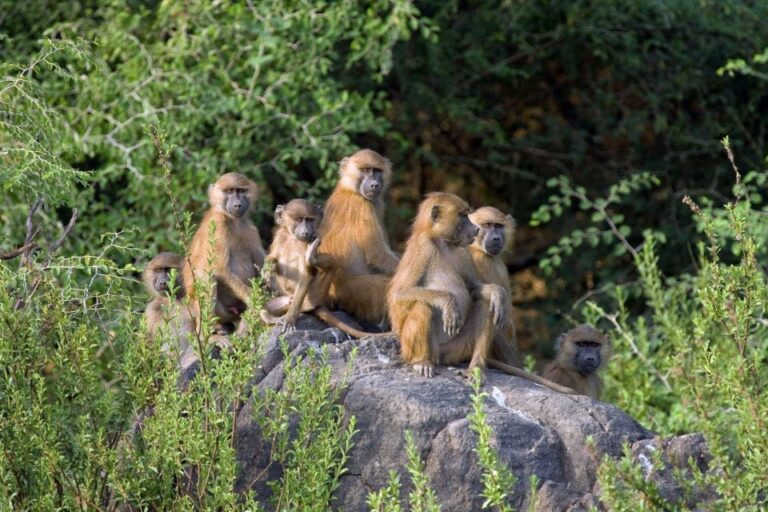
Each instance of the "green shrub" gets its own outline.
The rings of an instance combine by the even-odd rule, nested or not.
[[[717,500],[707,506],[717,510],[756,510],[765,505],[768,471],[764,463],[768,455],[768,440],[763,432],[768,417],[768,403],[765,399],[768,374],[765,363],[768,353],[768,326],[765,321],[768,301],[768,284],[763,264],[758,260],[764,240],[755,236],[767,230],[766,217],[750,203],[756,184],[764,180],[765,173],[754,173],[749,181],[743,182],[736,168],[735,200],[720,208],[709,204],[705,209],[689,198],[685,198],[706,241],[698,244],[699,258],[697,272],[666,278],[660,270],[656,255],[657,241],[650,233],[635,260],[648,313],[640,316],[630,314],[626,308],[623,292],[616,292],[617,312],[610,313],[595,304],[587,305],[587,316],[594,320],[606,320],[613,327],[615,355],[606,374],[606,398],[663,435],[703,431],[713,458],[710,464],[712,471],[703,474],[693,471],[696,485],[703,488],[709,486],[717,492]],[[653,504],[652,510],[662,509],[655,491],[626,461],[618,463],[608,461],[601,483],[607,485],[619,476],[622,485],[609,487],[606,502],[618,510],[627,497]]]

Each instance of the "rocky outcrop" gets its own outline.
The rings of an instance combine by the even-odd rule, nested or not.
[[[290,353],[302,356],[310,346],[327,345],[329,363],[338,379],[347,372],[353,347],[357,349],[343,402],[346,414],[356,416],[358,429],[346,471],[335,494],[334,508],[350,511],[364,511],[367,494],[386,486],[389,470],[401,472],[401,500],[405,506],[410,481],[405,472],[406,457],[404,432],[411,431],[425,463],[426,471],[444,511],[481,510],[481,474],[473,448],[476,442],[467,418],[471,410],[471,386],[458,368],[441,367],[433,379],[418,378],[399,359],[398,342],[391,336],[350,341],[340,330],[327,328],[316,319],[302,318],[297,331],[284,336]],[[597,466],[604,455],[621,456],[623,443],[631,444],[637,455],[665,444],[617,407],[582,396],[562,395],[527,380],[488,370],[483,388],[488,395],[485,406],[500,458],[517,476],[516,488],[509,494],[511,505],[520,510],[528,506],[530,479],[535,474],[541,483],[534,509],[540,511],[587,510],[598,502],[594,495]],[[241,470],[237,486],[240,493],[250,486],[260,497],[269,495],[267,482],[278,477],[281,469],[269,464],[269,450],[261,436],[250,400],[238,413],[236,443]],[[279,390],[283,384],[283,353],[275,335],[271,335],[261,366],[254,371],[254,393],[269,388]],[[678,459],[705,452],[703,445],[693,441],[683,450],[684,441],[674,441],[679,448]],[[194,375],[194,360],[188,359],[182,369],[182,381]],[[649,476],[668,482],[667,473],[649,470]],[[678,491],[670,482],[664,490],[673,494]],[[667,441],[665,454],[676,452]]]

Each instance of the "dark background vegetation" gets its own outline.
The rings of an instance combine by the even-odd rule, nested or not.
[[[322,201],[335,184],[338,160],[364,146],[388,155],[395,168],[386,221],[395,249],[401,249],[416,205],[427,191],[444,190],[463,196],[474,206],[493,205],[516,216],[519,227],[510,259],[521,344],[528,355],[549,358],[554,335],[573,323],[590,320],[608,333],[615,353],[604,371],[606,399],[662,435],[704,432],[716,471],[682,478],[692,490],[716,490],[712,510],[763,510],[768,483],[765,391],[768,387],[768,243],[766,137],[768,102],[768,2],[725,0],[479,0],[475,1],[341,0],[185,0],[0,0],[0,255],[33,239],[39,249],[0,263],[0,509],[231,509],[251,503],[235,494],[234,418],[222,401],[237,403],[249,388],[261,341],[256,307],[247,311],[257,332],[234,338],[235,350],[226,358],[208,360],[208,336],[198,337],[197,354],[214,370],[200,374],[190,392],[176,388],[177,364],[157,350],[164,340],[149,340],[140,322],[146,298],[136,279],[144,263],[160,250],[180,251],[206,207],[206,186],[224,172],[241,171],[262,188],[254,217],[268,242],[275,205],[299,196]],[[264,396],[254,412],[277,447],[269,456],[286,471],[276,486],[286,508],[327,510],[354,435],[354,421],[345,417],[323,361],[285,369],[294,391]],[[684,502],[666,503],[638,467],[625,460],[604,462],[600,485],[610,510],[683,510]],[[189,467],[211,475],[190,496],[175,487]],[[284,426],[299,416],[316,427],[300,447]],[[149,410],[139,439],[128,430],[137,415]],[[76,209],[80,214],[72,234],[55,244]],[[44,205],[26,222],[30,207],[40,199]],[[319,485],[304,485],[309,474]]]
[[[678,2],[560,1],[428,1],[390,7],[387,2],[316,4],[317,19],[281,17],[304,4],[288,2],[261,2],[236,4],[169,2],[2,2],[2,62],[24,65],[39,55],[42,38],[82,41],[84,56],[53,56],[73,74],[66,79],[43,67],[35,75],[46,98],[65,118],[57,133],[62,158],[86,176],[73,200],[67,200],[55,214],[65,223],[72,206],[79,206],[85,215],[78,232],[79,248],[94,247],[103,232],[124,230],[125,241],[148,250],[175,249],[179,236],[170,228],[172,216],[147,125],[160,124],[174,150],[172,188],[181,206],[199,216],[204,206],[206,184],[223,171],[241,171],[264,185],[257,221],[265,237],[269,235],[272,207],[296,197],[324,198],[333,184],[335,162],[358,147],[370,146],[390,157],[396,166],[387,219],[395,247],[401,247],[415,206],[426,191],[445,190],[464,196],[473,206],[494,205],[516,216],[520,226],[510,268],[516,276],[523,342],[545,341],[575,301],[611,282],[633,280],[627,255],[607,250],[604,244],[579,250],[545,283],[535,267],[546,249],[563,234],[589,223],[589,213],[574,209],[554,225],[527,228],[531,214],[551,193],[546,180],[563,174],[595,196],[603,196],[610,185],[642,170],[660,178],[659,186],[632,195],[619,208],[636,244],[644,227],[662,230],[669,240],[661,255],[664,268],[674,273],[692,265],[690,217],[680,200],[686,193],[725,199],[733,179],[718,140],[729,133],[742,167],[759,169],[765,156],[766,84],[754,76],[718,72],[731,58],[752,56],[768,42],[768,6],[763,2],[682,0]],[[21,230],[22,207],[2,213],[9,246]]]
[[[396,247],[401,247],[416,204],[428,190],[447,190],[465,197],[473,206],[494,205],[516,216],[520,226],[510,268],[516,277],[523,342],[548,340],[576,300],[610,283],[633,280],[628,254],[608,250],[604,244],[579,249],[544,283],[536,266],[547,248],[564,234],[590,223],[589,213],[573,209],[556,224],[528,228],[531,213],[552,194],[546,180],[563,174],[595,196],[605,195],[608,186],[643,170],[659,178],[659,186],[633,194],[618,209],[632,231],[627,240],[639,244],[643,228],[657,228],[668,236],[661,256],[663,267],[673,273],[692,266],[690,215],[680,201],[685,193],[725,200],[734,181],[718,140],[728,133],[743,168],[760,168],[765,157],[766,85],[758,77],[718,72],[732,58],[752,56],[768,42],[768,6],[763,2],[681,0],[676,2],[596,1],[431,1],[390,5],[386,2],[317,4],[315,18],[283,16],[309,7],[293,2],[198,3],[139,1],[2,2],[2,62],[24,65],[40,54],[41,38],[82,41],[83,56],[52,56],[73,75],[65,79],[45,67],[34,74],[50,104],[64,116],[57,140],[64,161],[85,174],[80,189],[55,214],[65,223],[71,207],[79,205],[85,216],[78,231],[79,249],[96,246],[103,232],[122,230],[126,242],[148,250],[175,249],[179,236],[171,229],[172,213],[147,126],[161,125],[174,149],[172,188],[180,206],[198,216],[204,207],[206,185],[219,173],[239,170],[264,185],[258,213],[259,227],[268,238],[273,205],[298,197],[324,198],[332,187],[335,162],[358,147],[370,146],[392,158],[396,170],[387,222]],[[3,212],[8,246],[20,231],[23,208]]]

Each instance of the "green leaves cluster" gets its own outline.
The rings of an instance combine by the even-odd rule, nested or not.
[[[431,486],[428,477],[425,473],[425,466],[421,456],[421,452],[414,439],[412,432],[406,430],[405,434],[407,462],[406,469],[411,479],[412,488],[408,495],[408,510],[415,512],[437,512],[441,510],[434,491]],[[399,475],[396,470],[390,470],[388,485],[377,491],[373,491],[368,495],[367,502],[372,512],[400,512],[402,509],[399,503],[399,498],[401,487]]]
[[[517,479],[513,473],[502,463],[496,450],[492,445],[491,440],[493,435],[482,405],[488,393],[481,392],[482,377],[480,370],[476,368],[472,376],[473,393],[471,397],[472,403],[472,412],[468,417],[471,429],[478,437],[476,446],[474,450],[478,457],[479,464],[482,469],[483,495],[485,500],[482,506],[484,509],[494,507],[500,512],[512,512],[512,508],[508,503],[509,494],[514,490]]]
[[[557,194],[550,195],[547,203],[542,205],[532,214],[530,223],[534,226],[545,224],[566,214],[572,215],[572,205],[576,205],[579,211],[588,216],[591,226],[584,229],[576,229],[561,237],[558,242],[547,249],[547,256],[540,261],[540,267],[550,274],[563,263],[563,258],[571,257],[583,245],[596,247],[602,243],[612,249],[613,255],[618,256],[628,253],[635,256],[638,249],[627,240],[634,233],[625,216],[616,210],[634,193],[659,185],[660,181],[656,176],[646,172],[639,172],[610,186],[605,197],[592,199],[584,186],[575,186],[566,175],[547,180],[547,186],[557,190]]]
[[[758,510],[764,503],[768,474],[764,463],[768,450],[763,430],[768,413],[768,402],[764,399],[768,376],[764,362],[768,353],[768,329],[765,324],[768,284],[758,250],[762,243],[753,233],[762,233],[766,228],[765,216],[741,204],[743,199],[719,207],[703,208],[687,197],[686,202],[692,210],[707,240],[698,245],[699,261],[696,273],[667,277],[660,271],[656,240],[650,234],[635,261],[648,314],[640,316],[632,314],[626,305],[626,297],[622,291],[615,293],[617,312],[610,313],[594,303],[588,304],[588,316],[595,321],[606,320],[613,326],[615,355],[606,375],[606,398],[636,417],[644,418],[652,429],[665,434],[704,432],[713,460],[709,463],[712,471],[702,474],[692,467],[681,478],[694,491],[713,489],[717,494],[712,506],[720,510]],[[618,464],[606,462],[607,503],[618,506],[628,498],[655,504],[650,509],[668,509],[660,505],[653,486],[643,482],[629,462]],[[733,240],[739,242],[737,256],[728,250]],[[618,474],[622,484],[610,486]],[[675,507],[691,506],[682,502]]]
[[[387,126],[376,114],[384,108],[384,95],[358,85],[382,77],[391,64],[393,44],[417,30],[428,36],[431,29],[420,21],[418,9],[409,1],[358,1],[297,3],[285,0],[250,2],[135,2],[118,0],[93,4],[87,16],[49,20],[48,39],[36,53],[27,32],[9,33],[10,48],[4,56],[0,102],[11,111],[0,126],[0,143],[11,148],[0,156],[11,171],[0,184],[7,193],[3,206],[17,206],[44,192],[56,205],[64,201],[88,215],[89,222],[80,226],[78,251],[96,252],[100,233],[118,231],[124,226],[141,226],[142,233],[124,232],[125,243],[139,242],[152,251],[178,242],[167,238],[173,221],[149,126],[160,125],[172,150],[170,186],[181,209],[196,212],[205,207],[205,189],[221,172],[238,171],[263,184],[259,215],[270,215],[275,201],[324,194],[334,181],[337,159],[352,148],[351,137],[356,134],[382,134]],[[6,226],[18,226],[23,218],[19,210],[8,213]],[[31,4],[28,9],[47,9],[43,4]]]

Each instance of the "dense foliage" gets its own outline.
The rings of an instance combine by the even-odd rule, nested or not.
[[[262,190],[255,218],[266,237],[274,204],[296,197],[324,198],[335,180],[336,160],[359,146],[372,146],[396,163],[388,220],[396,246],[403,238],[416,201],[429,190],[457,191],[474,205],[493,204],[513,213],[521,224],[511,271],[542,263],[547,302],[534,302],[551,326],[584,316],[610,332],[615,354],[606,376],[607,398],[662,434],[704,431],[718,471],[693,477],[691,485],[718,491],[717,510],[758,510],[768,484],[765,435],[768,338],[765,321],[768,220],[766,205],[768,3],[735,1],[437,0],[250,1],[68,0],[0,1],[0,254],[33,241],[38,248],[0,263],[0,508],[109,508],[124,504],[149,509],[259,507],[234,495],[231,404],[241,400],[264,338],[258,330],[237,341],[239,356],[212,361],[189,393],[175,388],[175,367],[146,336],[138,318],[145,297],[139,293],[135,268],[158,250],[181,250],[206,201],[205,188],[220,172],[240,171],[258,182]],[[320,353],[314,366],[286,365],[290,394],[264,397],[263,429],[275,437],[275,459],[286,471],[272,486],[275,507],[327,509],[354,432],[354,422],[343,423]],[[673,509],[681,505],[664,503],[628,461],[604,465],[605,502],[615,509],[639,502],[649,509]],[[489,503],[502,507],[512,475],[497,471],[477,390],[473,420]],[[413,449],[408,469],[415,484],[411,501],[426,511],[437,507]],[[394,474],[389,487],[371,495],[372,508],[390,511],[400,483]],[[281,426],[298,414],[306,445],[281,435]],[[151,406],[138,431],[133,418]],[[71,234],[64,228],[77,209],[77,221]],[[313,481],[311,493],[301,491],[304,478]],[[308,393],[308,381],[319,383],[320,392]],[[200,340],[199,353],[208,354],[208,340]],[[719,141],[730,133],[726,156]]]

